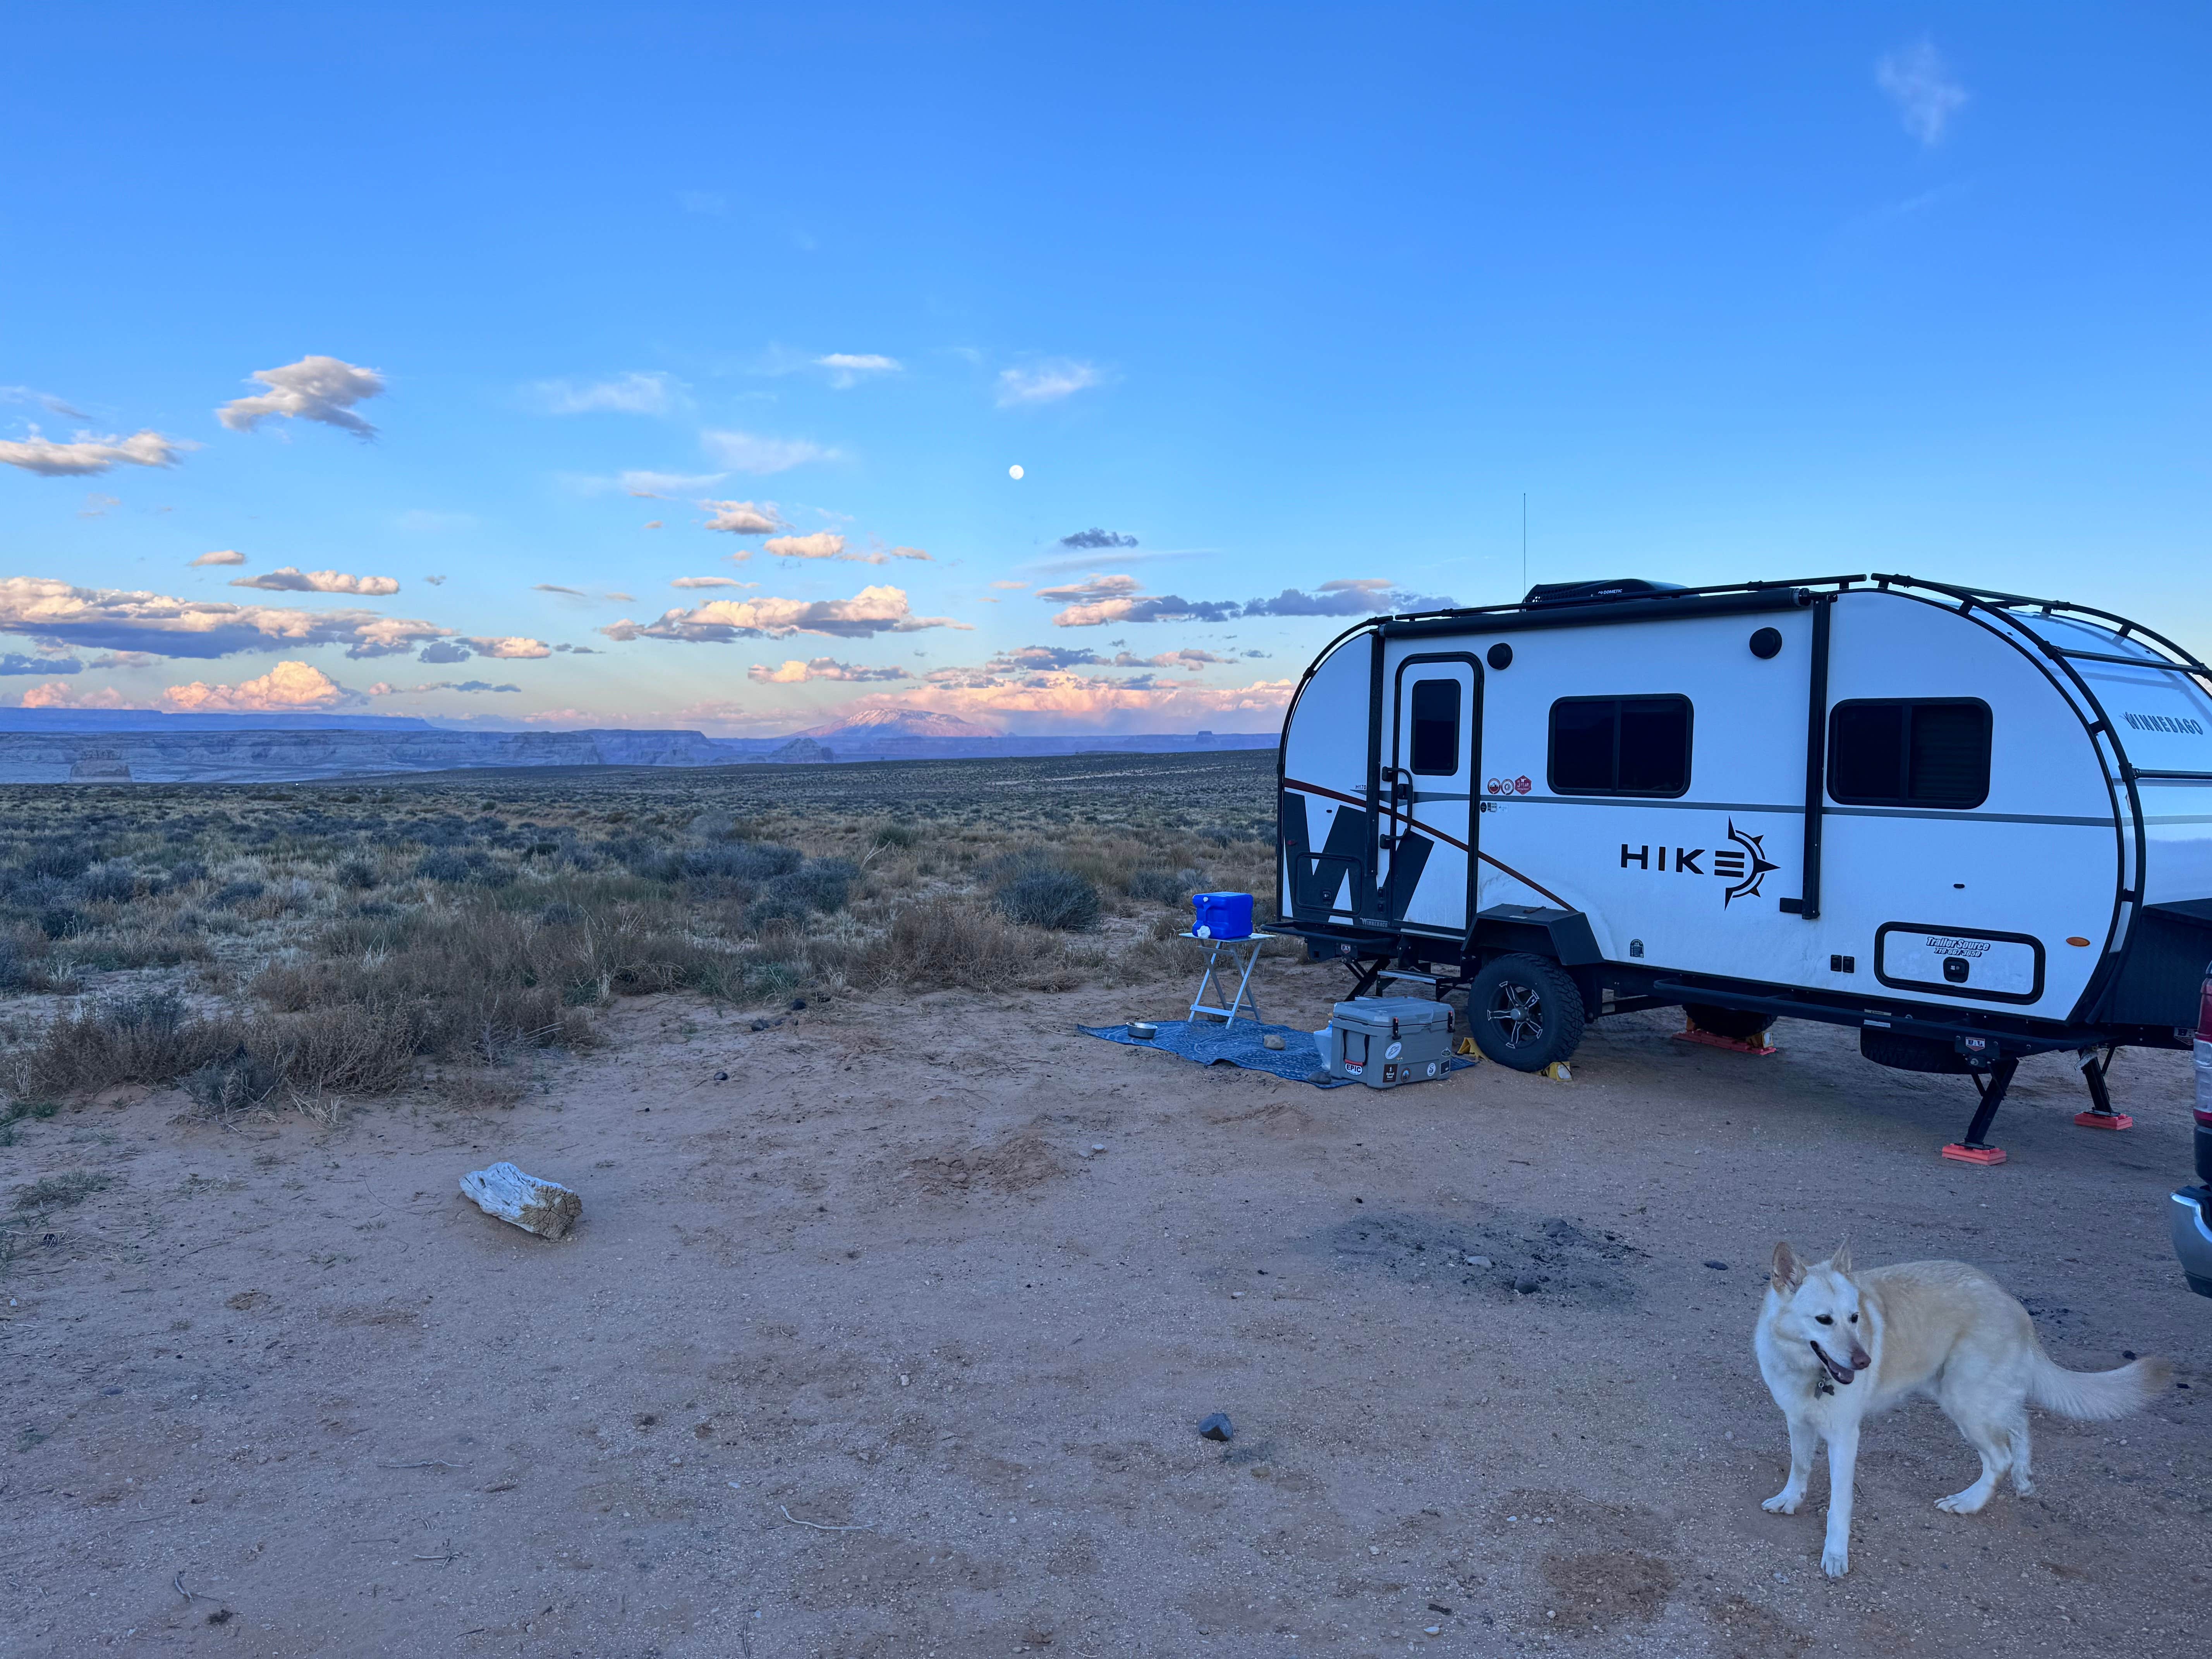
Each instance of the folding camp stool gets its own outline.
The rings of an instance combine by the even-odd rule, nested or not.
[[[1255,1024],[1265,1023],[1248,988],[1261,949],[1269,936],[1256,933],[1240,939],[1216,939],[1185,931],[1179,937],[1194,939],[1209,946],[1206,969],[1188,1012],[1194,1020],[1201,1014],[1220,1017],[1229,1027],[1242,1011]],[[1235,996],[1226,1008],[1206,1004],[1207,992],[1217,983],[1226,986],[1229,969],[1239,969],[1239,981]],[[1228,970],[1221,968],[1218,959],[1225,951],[1231,957]]]

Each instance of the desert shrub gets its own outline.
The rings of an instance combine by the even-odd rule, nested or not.
[[[696,878],[714,878],[748,883],[761,883],[791,875],[800,869],[804,856],[798,848],[772,843],[752,842],[730,842],[686,849],[680,856],[683,875]]]
[[[109,1176],[86,1170],[72,1170],[58,1176],[47,1176],[15,1188],[15,1207],[20,1211],[64,1207],[79,1203],[92,1193],[104,1189],[112,1183]]]
[[[264,884],[257,879],[245,878],[227,883],[208,899],[207,903],[216,907],[236,908],[260,898],[266,890]]]
[[[748,912],[748,924],[757,929],[775,921],[802,921],[813,913],[841,909],[846,902],[851,884],[860,875],[857,866],[842,859],[810,860],[795,870],[772,878],[763,884]]]
[[[228,1055],[208,1061],[185,1077],[182,1086],[201,1115],[218,1118],[261,1104],[275,1091],[280,1080],[242,1042]]]
[[[379,877],[374,867],[363,858],[353,858],[342,862],[336,870],[336,878],[341,885],[352,890],[360,890],[370,889],[379,884]]]
[[[117,1001],[61,1013],[20,1059],[23,1083],[28,1091],[48,1095],[87,1092],[119,1083],[166,1084],[234,1049],[244,1036],[239,1023],[228,1018],[193,1018],[174,991],[133,994]]]
[[[586,913],[576,905],[562,901],[556,901],[543,907],[538,912],[537,920],[539,926],[550,927],[574,927],[582,924],[586,920]]]
[[[1012,876],[1000,887],[994,898],[997,908],[1012,922],[1059,931],[1086,931],[1097,926],[1102,908],[1098,890],[1088,879],[1071,871],[1036,866]]]
[[[424,854],[417,861],[413,872],[416,878],[445,883],[464,883],[470,880],[473,873],[468,859],[465,854],[449,848],[439,848]]]
[[[205,879],[207,873],[204,865],[195,860],[186,859],[172,865],[167,872],[167,879],[171,887],[180,887],[192,884]]]
[[[1178,906],[1187,902],[1202,878],[1200,871],[1188,868],[1178,871],[1158,866],[1133,868],[1123,878],[1122,887],[1131,898],[1144,902]]]
[[[18,866],[25,877],[36,878],[43,877],[70,881],[82,874],[94,861],[90,854],[75,846],[65,843],[49,842],[34,846],[27,851]]]
[[[870,844],[874,847],[905,848],[915,846],[921,838],[920,831],[911,823],[899,821],[893,821],[879,824],[874,828],[870,836]]]
[[[1064,981],[1067,961],[1064,947],[1051,934],[1016,925],[988,909],[939,896],[905,906],[894,915],[884,947],[884,959],[903,982],[927,988],[963,988],[994,991],[1019,985],[1041,987]]]
[[[190,931],[140,927],[119,929],[80,937],[70,941],[66,954],[69,965],[85,972],[112,972],[155,967],[174,967],[187,962],[211,961],[214,955],[204,940]]]
[[[70,906],[55,905],[40,909],[37,920],[40,932],[49,939],[61,939],[73,937],[85,930],[90,924],[89,919],[81,911]]]
[[[137,873],[126,860],[112,860],[92,866],[79,879],[80,892],[88,902],[116,902],[130,899],[137,889]]]

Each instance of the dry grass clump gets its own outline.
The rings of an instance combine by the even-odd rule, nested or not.
[[[929,988],[957,988],[989,991],[1013,988],[1066,988],[1082,979],[1065,946],[1053,934],[1008,921],[991,910],[948,896],[937,896],[906,905],[894,914],[886,944],[886,957],[897,977],[908,985]]]
[[[595,1041],[593,1013],[623,997],[674,993],[754,1006],[894,982],[916,989],[1067,988],[1188,972],[1188,894],[1210,888],[1251,890],[1272,916],[1272,772],[1267,756],[1109,757],[1049,759],[432,779],[278,787],[0,787],[0,1075],[19,1096],[70,1096],[119,1083],[182,1083],[206,1113],[391,1093],[424,1084],[484,1102],[512,1097],[514,1067],[532,1050],[581,1048]]]

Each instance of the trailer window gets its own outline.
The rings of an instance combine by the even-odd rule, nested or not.
[[[1415,682],[1411,690],[1411,769],[1415,775],[1450,775],[1459,772],[1462,686],[1457,679],[1432,679]]]
[[[1969,808],[1981,805],[1988,794],[1991,744],[1991,715],[1987,705],[1978,700],[1858,700],[1838,703],[1830,714],[1828,793],[1838,803],[1873,805],[1910,805]]]
[[[1680,796],[1688,790],[1691,771],[1692,705],[1686,697],[1669,696],[1627,698],[1576,698],[1557,701],[1551,709],[1549,781],[1553,793]]]

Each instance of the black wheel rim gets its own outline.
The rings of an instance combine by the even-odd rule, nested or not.
[[[1532,986],[1510,980],[1499,981],[1490,999],[1487,1016],[1508,1048],[1518,1048],[1541,1042],[1544,1035],[1541,996]]]

